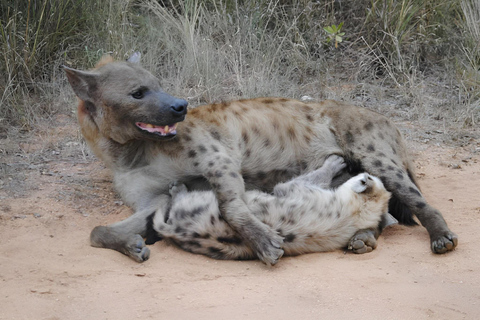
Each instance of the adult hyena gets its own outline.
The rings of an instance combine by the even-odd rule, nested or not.
[[[176,180],[191,187],[198,181],[206,180],[215,192],[223,217],[251,248],[261,260],[268,264],[274,264],[283,253],[281,236],[252,215],[244,200],[245,186],[269,192],[277,183],[286,181],[297,175],[320,168],[327,157],[336,154],[346,159],[348,169],[343,176],[334,180],[332,185],[338,185],[357,173],[365,171],[380,178],[387,189],[393,194],[389,210],[401,223],[414,224],[414,214],[429,232],[432,252],[443,253],[454,249],[457,244],[457,236],[450,231],[440,212],[427,203],[416,184],[406,148],[399,131],[389,119],[370,110],[332,101],[306,103],[285,98],[261,98],[219,103],[197,107],[187,113],[187,101],[170,96],[161,90],[158,79],[139,65],[139,55],[135,55],[126,62],[115,62],[110,58],[103,59],[93,71],[81,71],[65,67],[70,84],[80,100],[78,107],[78,118],[82,133],[95,154],[113,171],[115,186],[125,201],[136,210],[135,214],[123,221],[107,226],[96,227],[91,234],[91,245],[117,250],[139,261],[145,261],[150,253],[143,240],[151,224],[153,213],[160,207],[167,219],[170,199],[168,194],[170,182]],[[362,230],[354,238],[364,244],[354,249],[363,252],[376,246],[376,230]]]

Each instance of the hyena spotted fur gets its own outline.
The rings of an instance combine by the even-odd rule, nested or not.
[[[414,224],[413,215],[425,226],[430,236],[432,252],[443,253],[454,249],[457,244],[457,236],[450,231],[440,212],[428,204],[415,182],[412,166],[400,132],[388,118],[366,109],[334,101],[312,102],[306,103],[286,98],[261,98],[218,103],[198,107],[187,112],[187,101],[170,96],[161,89],[158,79],[139,65],[139,54],[134,54],[127,62],[115,62],[109,57],[103,59],[93,71],[83,71],[65,67],[68,79],[79,100],[78,119],[83,136],[94,152],[113,172],[115,185],[125,202],[132,206],[135,212],[131,217],[108,226],[99,226],[93,229],[90,239],[93,246],[114,249],[127,255],[140,262],[148,259],[149,255],[144,239],[152,228],[153,215],[168,217],[170,205],[169,185],[173,180],[186,184],[189,189],[209,187],[215,192],[223,218],[264,263],[274,264],[283,253],[283,238],[274,230],[254,216],[245,201],[245,188],[271,192],[276,184],[287,181],[296,176],[319,169],[330,155],[339,155],[345,159],[347,167],[343,174],[331,181],[335,187],[362,171],[380,178],[388,191],[393,194],[388,209],[401,223]],[[375,247],[379,229],[363,229],[355,235],[353,241],[362,245],[353,252],[364,252]]]
[[[275,186],[272,194],[259,191],[246,191],[245,201],[252,214],[260,221],[279,233],[284,239],[283,249],[286,255],[295,255],[314,252],[330,251],[355,245],[349,242],[358,230],[377,227],[382,220],[381,228],[397,221],[387,214],[390,195],[379,179],[364,173],[351,178],[335,190],[330,188],[332,180],[346,166],[341,157],[331,155],[321,168]],[[172,184],[170,191],[172,198],[172,203],[169,216],[166,222],[161,214],[153,218],[153,228],[161,238],[168,239],[187,251],[219,259],[254,259],[256,255],[252,248],[245,243],[240,235],[222,218],[215,195],[212,191],[202,191],[188,192],[184,184]]]

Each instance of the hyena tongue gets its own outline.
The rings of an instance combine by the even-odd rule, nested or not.
[[[168,126],[157,126],[155,125],[138,122],[135,124],[141,129],[147,131],[151,133],[158,133],[162,135],[165,135],[169,133],[175,133],[176,131],[176,124]]]

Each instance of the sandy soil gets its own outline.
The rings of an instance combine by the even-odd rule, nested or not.
[[[161,242],[151,246],[151,259],[141,265],[114,251],[89,247],[88,238],[93,226],[107,224],[126,218],[131,212],[116,196],[111,187],[111,177],[101,164],[81,155],[82,146],[76,140],[74,130],[60,126],[40,135],[38,141],[26,140],[12,147],[3,139],[0,173],[0,319],[327,319],[475,319],[480,312],[480,258],[474,244],[480,241],[480,149],[477,141],[457,149],[411,142],[420,185],[430,203],[441,210],[450,227],[459,237],[459,245],[456,251],[443,255],[435,255],[430,252],[428,234],[423,227],[394,226],[384,232],[375,251],[364,255],[357,255],[340,251],[283,258],[276,267],[269,268],[256,261],[218,261],[185,252]],[[72,141],[58,145],[54,139],[58,136],[70,137]]]

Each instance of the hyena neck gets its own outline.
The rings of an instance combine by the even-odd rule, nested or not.
[[[109,138],[108,147],[108,157],[111,161],[113,170],[130,170],[150,165],[156,158],[157,160],[159,154],[166,154],[175,155],[181,147],[177,138],[173,138],[172,140],[164,141],[136,140],[131,140],[124,144],[121,144]]]

